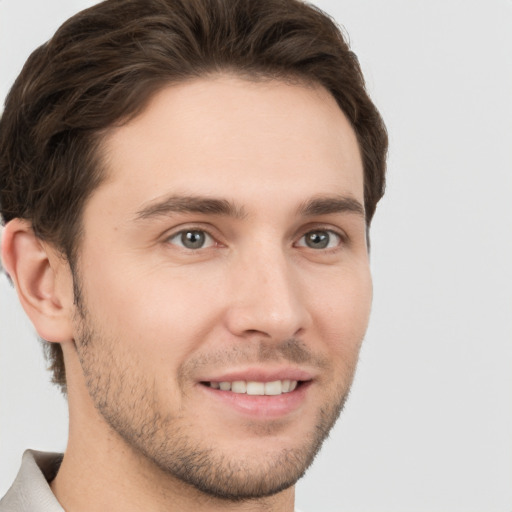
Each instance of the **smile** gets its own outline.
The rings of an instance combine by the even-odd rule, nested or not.
[[[249,381],[239,380],[231,382],[226,381],[218,382],[214,381],[203,383],[206,385],[214,389],[218,389],[222,391],[229,391],[233,393],[257,396],[275,396],[294,391],[297,387],[298,381],[285,379],[287,380],[279,380],[268,382]]]
[[[211,376],[198,382],[199,388],[209,401],[208,408],[213,404],[220,404],[223,421],[227,420],[230,410],[254,421],[266,421],[283,418],[301,409],[307,401],[314,383],[314,378],[309,372],[296,369],[282,369],[272,371],[261,369],[244,370],[227,372],[223,375]],[[281,379],[277,374],[281,372]]]

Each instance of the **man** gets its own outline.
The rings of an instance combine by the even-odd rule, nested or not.
[[[366,93],[359,65],[333,22],[317,9],[295,0],[108,0],[75,16],[29,58],[8,97],[0,126],[0,203],[4,226],[2,262],[32,323],[47,346],[55,382],[67,393],[70,417],[69,442],[64,456],[27,451],[16,482],[0,504],[0,510],[181,510],[294,510],[294,486],[313,460],[346,401],[369,316],[372,292],[368,261],[368,228],[383,190],[387,139],[384,125]]]

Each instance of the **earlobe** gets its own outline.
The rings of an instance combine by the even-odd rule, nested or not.
[[[35,235],[29,222],[22,219],[14,219],[5,226],[3,231],[2,248],[2,258],[4,267],[15,285],[20,302],[33,324],[40,337],[51,342],[64,342],[72,340],[72,286],[63,286],[62,274],[68,272],[63,262],[56,258],[52,251]]]

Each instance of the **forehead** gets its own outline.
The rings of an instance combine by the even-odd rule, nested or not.
[[[256,191],[269,197],[276,193],[295,195],[298,202],[308,195],[331,193],[349,194],[361,200],[363,196],[363,170],[356,136],[347,119],[331,95],[322,87],[276,81],[251,81],[231,76],[220,75],[170,86],[158,92],[139,116],[108,134],[103,145],[103,154],[108,178],[95,195],[113,193],[125,203],[132,202],[134,208],[167,193],[222,196],[250,202]]]

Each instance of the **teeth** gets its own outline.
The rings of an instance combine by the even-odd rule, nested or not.
[[[269,382],[265,383],[265,395],[278,395],[282,394],[282,382],[280,381],[276,381],[272,382]]]
[[[232,383],[231,387],[231,391],[235,393],[246,393],[247,389],[247,383],[244,381],[236,381]]]
[[[223,391],[230,391],[239,394],[245,394],[256,396],[261,396],[265,395],[270,396],[275,396],[294,391],[297,387],[299,381],[283,380],[279,380],[271,382],[242,381],[226,382],[228,381],[219,382],[210,382],[209,386],[215,389],[219,389]]]
[[[251,381],[247,383],[247,394],[250,395],[264,395],[265,393],[265,384],[262,382],[251,382]]]

